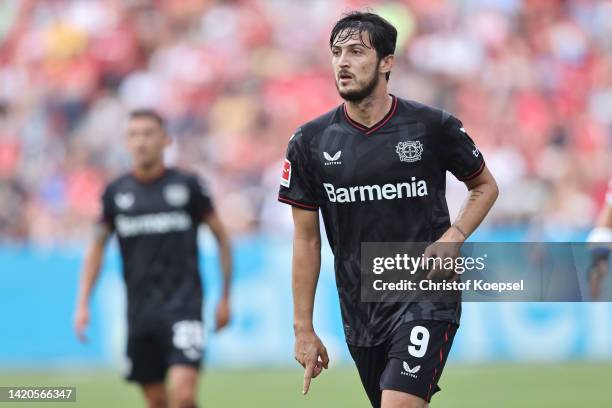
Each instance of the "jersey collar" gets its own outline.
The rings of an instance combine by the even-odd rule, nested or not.
[[[397,109],[398,102],[397,97],[391,94],[392,99],[392,103],[391,107],[389,111],[382,119],[375,124],[369,127],[363,125],[355,121],[350,118],[347,112],[346,103],[343,104],[343,108],[344,116],[348,123],[366,135],[370,135],[384,126],[391,118],[395,113]]]
[[[153,184],[160,180],[167,174],[168,170],[169,169],[165,166],[164,166],[162,171],[150,177],[145,179],[140,176],[138,176],[133,170],[131,173],[132,178],[141,184]]]

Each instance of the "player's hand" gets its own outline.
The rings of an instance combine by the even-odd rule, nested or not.
[[[439,240],[429,245],[424,252],[425,259],[432,258],[442,258],[442,265],[444,265],[446,259],[449,258],[456,259],[460,254],[460,248],[465,238],[451,227]],[[444,269],[438,268],[440,262],[435,262],[433,268],[427,273],[427,279],[454,280],[460,277],[451,269]]]
[[[88,307],[84,306],[78,306],[75,312],[74,321],[74,327],[76,335],[80,342],[85,343],[87,339],[85,332],[89,323],[89,311]]]
[[[230,314],[231,316],[229,301],[229,297],[223,297],[219,302],[217,306],[216,312],[216,316],[215,321],[216,321],[215,328],[215,332],[219,332],[222,329],[227,326],[230,320]]]
[[[307,394],[311,383],[311,379],[315,378],[322,372],[323,368],[328,369],[329,358],[325,347],[314,331],[304,331],[296,332],[295,347],[295,358],[304,368],[303,394]]]

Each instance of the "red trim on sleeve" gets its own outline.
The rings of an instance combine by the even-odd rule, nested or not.
[[[292,200],[281,195],[278,196],[278,201],[295,206],[299,208],[308,210],[313,211],[318,211],[319,206],[314,206],[310,204],[307,204]]]
[[[214,213],[214,207],[212,206],[206,207],[208,208],[203,209],[201,219],[205,219],[210,216],[210,215]]]
[[[485,164],[484,160],[478,169],[477,171],[472,174],[464,178],[461,178],[458,180],[463,181],[468,181],[475,178],[480,175],[483,172]]]

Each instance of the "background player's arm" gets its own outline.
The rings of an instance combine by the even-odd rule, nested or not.
[[[602,228],[608,229],[612,229],[612,203],[606,202],[601,211],[599,215],[597,220],[595,229]]]
[[[216,325],[215,330],[220,330],[228,324],[230,319],[230,300],[232,269],[231,243],[227,232],[223,224],[214,211],[205,216],[204,221],[210,228],[217,241],[219,250],[223,284],[222,295],[216,310]]]
[[[93,289],[97,280],[102,264],[103,253],[107,242],[111,234],[111,230],[106,223],[101,222],[96,225],[94,238],[90,244],[87,250],[80,280],[74,320],[75,331],[80,341],[86,341],[85,331],[89,322],[89,303]]]
[[[292,212],[294,223],[293,256],[292,263],[292,285],[294,309],[295,359],[305,368],[303,390],[304,394],[308,392],[311,379],[319,375],[323,368],[327,368],[329,361],[325,347],[314,331],[312,320],[315,294],[320,270],[321,258],[321,242],[318,213],[317,211],[310,211],[292,207]]]
[[[610,249],[612,238],[612,204],[608,198],[598,217],[595,227],[588,236],[587,240],[591,249],[592,257],[591,263],[589,267],[588,279],[591,292],[591,297],[594,301],[600,297],[604,279],[608,274],[608,269]],[[612,194],[610,191],[608,194]]]

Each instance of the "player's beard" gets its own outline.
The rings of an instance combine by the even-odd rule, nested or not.
[[[361,89],[346,91],[341,91],[337,80],[336,83],[336,87],[340,96],[346,101],[351,102],[359,102],[370,96],[373,93],[379,82],[379,76],[377,71],[375,70],[372,77]]]

